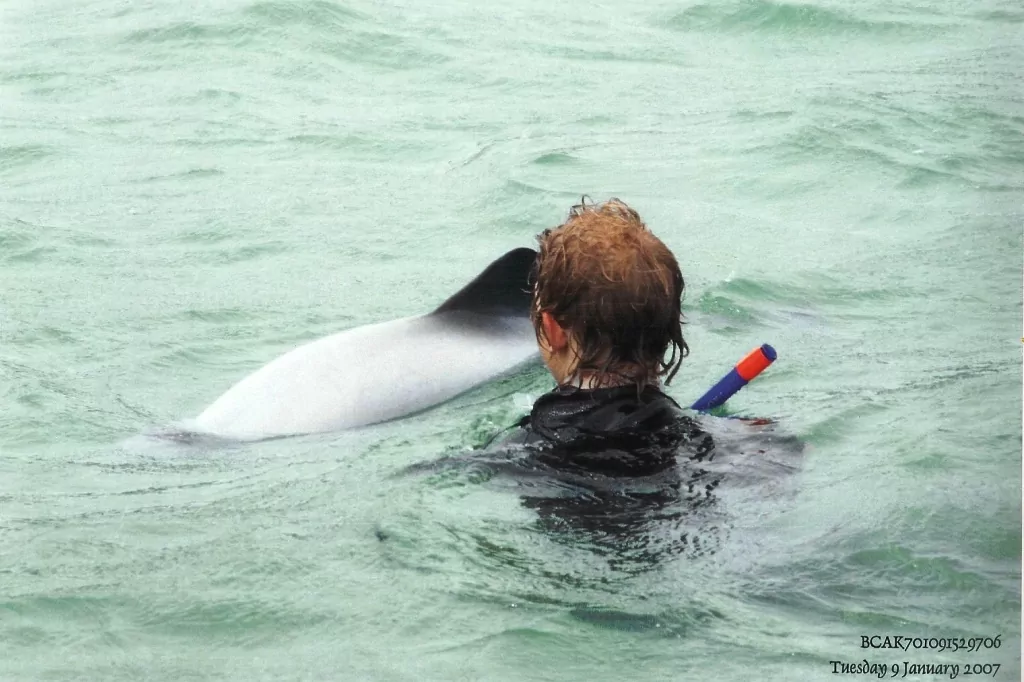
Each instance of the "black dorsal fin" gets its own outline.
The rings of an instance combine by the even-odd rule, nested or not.
[[[510,251],[493,262],[468,284],[438,307],[432,314],[459,311],[493,315],[503,315],[528,317],[532,298],[530,278],[537,253],[531,248],[518,248]]]

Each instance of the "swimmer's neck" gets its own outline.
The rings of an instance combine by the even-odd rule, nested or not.
[[[560,387],[571,387],[586,390],[590,390],[634,385],[636,383],[632,378],[613,372],[602,373],[590,370],[584,370],[574,373],[563,380],[558,382]],[[657,380],[649,383],[657,386]]]
[[[580,355],[579,345],[570,333],[563,328],[548,311],[543,311],[540,317],[541,322],[538,331],[538,344],[541,357],[559,387],[572,387],[587,390],[633,385],[638,383],[637,379],[644,373],[644,369],[630,363],[615,363],[607,362],[610,351],[591,361],[605,366],[604,371],[578,367]],[[659,383],[657,375],[652,373],[645,383],[657,386]]]

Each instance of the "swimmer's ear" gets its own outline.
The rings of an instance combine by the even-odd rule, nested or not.
[[[559,352],[568,346],[568,335],[561,325],[557,322],[549,312],[545,311],[541,313],[541,325],[544,337],[553,352]]]

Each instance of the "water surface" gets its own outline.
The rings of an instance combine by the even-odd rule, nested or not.
[[[0,664],[0,678],[14,680],[623,680],[833,680],[831,661],[1001,663],[998,679],[1020,679],[1021,440],[1020,297],[1024,163],[1023,13],[1015,3],[946,1],[558,3],[516,0],[506,4],[318,1],[127,3],[114,0],[10,0],[0,7]],[[628,200],[676,253],[687,277],[690,357],[669,393],[692,401],[748,349],[769,341],[781,352],[777,364],[729,404],[732,412],[773,417],[807,444],[799,471],[787,481],[722,487],[714,552],[682,553],[640,571],[546,531],[512,486],[472,478],[395,476],[404,466],[472,448],[520,416],[551,380],[536,366],[409,420],[357,431],[236,446],[177,447],[137,437],[144,430],[196,414],[238,378],[294,345],[350,326],[429,311],[496,257],[557,222],[582,193]],[[971,653],[861,650],[861,635],[1002,636],[1002,648]]]

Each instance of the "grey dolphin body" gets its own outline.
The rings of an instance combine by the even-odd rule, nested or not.
[[[529,280],[536,251],[519,247],[491,263],[480,275],[431,313],[350,329],[300,346],[270,362],[232,387],[188,425],[192,431],[233,439],[246,440],[337,430],[395,419],[431,407],[505,373],[537,356],[537,346],[529,314],[531,299]]]

